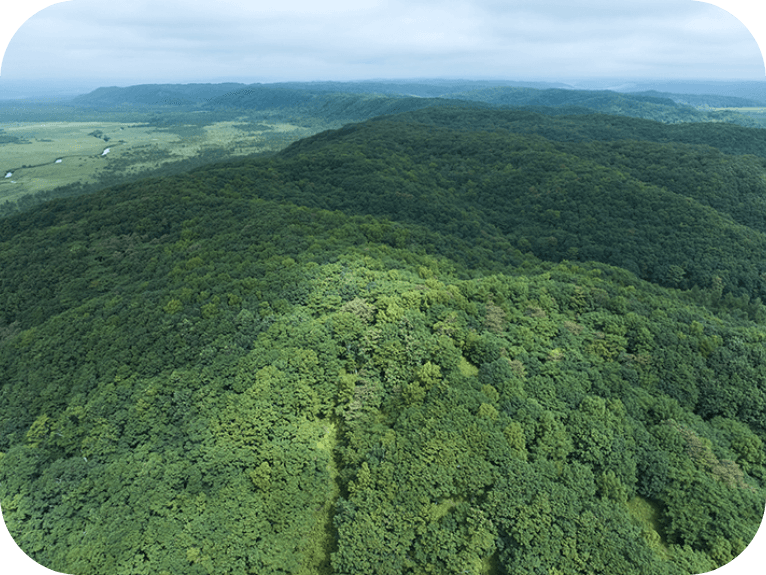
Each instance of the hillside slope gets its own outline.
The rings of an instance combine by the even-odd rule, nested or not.
[[[704,268],[672,269],[674,257],[717,250],[727,286],[760,270],[761,233],[724,216],[700,198],[686,198],[594,161],[596,141],[572,150],[538,136],[449,128],[388,118],[321,134],[292,146],[277,157],[209,166],[186,174],[135,182],[77,198],[58,200],[0,221],[0,494],[5,523],[23,550],[48,568],[74,574],[116,573],[357,574],[542,572],[683,575],[708,571],[731,560],[750,542],[760,523],[766,498],[766,362],[762,305],[721,297],[724,280],[697,294],[659,286],[606,263],[543,262],[515,245],[561,260],[560,250],[578,246],[597,254],[626,251],[657,274],[664,264],[679,284]],[[648,169],[623,159],[626,171]]]
[[[699,308],[677,292],[661,289],[604,266],[547,265],[528,259],[522,268],[465,279],[471,272],[458,262],[417,252],[441,238],[422,228],[256,199],[242,199],[224,185],[214,195],[201,190],[185,175],[54,203],[2,223],[4,294],[27,294],[40,302],[3,301],[0,490],[5,522],[23,549],[44,565],[66,573],[200,573],[223,569],[236,573],[412,573],[429,564],[441,572],[499,573],[539,565],[569,573],[693,573],[709,570],[741,552],[759,526],[764,502],[763,328]],[[13,276],[24,280],[12,290],[5,289]]]
[[[206,84],[142,85],[123,87],[103,87],[72,99],[71,104],[77,107],[110,111],[133,108],[140,109],[155,106],[161,109],[192,110],[262,110],[285,111],[328,121],[357,121],[380,115],[419,109],[428,106],[439,105],[440,101],[473,102],[474,107],[483,106],[506,108],[530,107],[547,108],[576,107],[602,113],[655,120],[666,123],[719,122],[755,127],[763,127],[761,120],[732,111],[699,110],[689,105],[676,102],[670,97],[645,93],[626,94],[607,90],[580,90],[559,88],[499,85],[491,82],[450,81],[426,83],[414,81],[401,83],[365,82],[324,82],[258,84]],[[722,103],[721,98],[697,96],[695,102]]]
[[[706,304],[714,304],[725,293],[740,300],[752,318],[763,312],[760,301],[766,296],[765,269],[762,256],[766,241],[762,204],[764,195],[763,160],[727,156],[710,148],[638,142],[554,142],[536,135],[510,133],[501,127],[505,112],[439,109],[423,111],[426,116],[463,121],[473,115],[486,122],[498,121],[492,131],[484,124],[467,122],[458,128],[416,122],[414,114],[381,118],[300,140],[270,160],[244,160],[188,174],[195,184],[210,192],[226,188],[245,197],[258,197],[360,215],[366,214],[425,226],[435,232],[486,247],[490,259],[505,265],[518,263],[517,250],[550,261],[597,261],[622,267],[646,279],[666,286],[706,290]],[[449,246],[436,246],[442,255],[460,259]],[[565,131],[568,118],[555,129]]]
[[[595,113],[587,108],[575,106],[546,107],[542,106],[526,106],[516,110],[468,108],[457,112],[448,107],[434,107],[399,115],[396,120],[437,126],[462,131],[505,131],[523,134],[537,134],[553,141],[574,142],[635,140],[662,143],[675,143],[713,147],[726,154],[766,156],[766,129],[711,122],[670,124],[650,119],[636,118],[612,114]],[[380,118],[386,122],[390,118]]]
[[[280,87],[260,86],[255,89],[247,88],[213,99],[206,103],[202,108],[214,110],[228,109],[257,110],[278,110],[300,116],[327,121],[359,121],[377,116],[402,113],[435,106],[466,107],[490,107],[479,103],[456,100],[450,101],[434,98],[365,94],[329,93],[319,91],[291,89]]]
[[[87,94],[83,94],[72,99],[71,105],[93,108],[113,108],[126,105],[131,106],[160,106],[164,105],[181,106],[198,106],[211,99],[236,90],[241,90],[245,85],[241,83],[219,83],[217,84],[145,84],[122,87],[101,87]]]

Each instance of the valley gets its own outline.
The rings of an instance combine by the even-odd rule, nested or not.
[[[14,202],[23,196],[53,190],[60,187],[78,183],[96,184],[108,175],[112,181],[137,175],[188,159],[214,153],[232,158],[269,151],[277,151],[289,143],[312,133],[310,130],[285,122],[253,123],[246,117],[227,121],[174,125],[172,129],[162,128],[146,123],[132,122],[50,122],[16,125],[0,124],[4,136],[12,141],[0,145],[3,173],[12,173],[13,177],[0,180],[0,202]]]

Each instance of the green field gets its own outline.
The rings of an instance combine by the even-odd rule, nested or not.
[[[0,143],[0,169],[4,177],[0,178],[0,201],[14,201],[23,196],[77,182],[95,183],[107,169],[124,176],[139,173],[217,149],[227,156],[242,156],[265,151],[281,149],[291,142],[311,134],[313,130],[283,122],[251,123],[246,117],[234,120],[214,122],[207,125],[178,125],[170,127],[161,127],[144,123],[102,122],[45,122],[3,126],[4,143]]]
[[[766,112],[766,107],[727,107],[723,108],[713,108],[719,110],[726,110],[742,112],[749,112],[762,113]]]
[[[732,112],[742,114],[751,117],[755,117],[757,118],[766,115],[766,107],[724,107],[720,108],[710,108],[715,111]]]

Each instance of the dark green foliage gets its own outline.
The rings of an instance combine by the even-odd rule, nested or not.
[[[8,528],[25,552],[52,569],[70,573],[394,574],[407,573],[567,573],[690,575],[726,564],[750,542],[762,518],[766,481],[766,381],[762,308],[755,300],[763,231],[743,220],[757,203],[757,177],[742,182],[742,207],[685,170],[664,189],[639,177],[663,160],[716,159],[706,174],[760,162],[679,145],[592,142],[579,147],[534,136],[411,123],[388,119],[318,135],[273,158],[206,167],[183,175],[143,180],[75,198],[57,200],[0,221],[0,500]]]
[[[299,141],[268,162],[242,161],[199,174],[200,185],[209,190],[229,183],[260,197],[420,224],[446,236],[447,244],[422,246],[462,260],[468,267],[486,266],[488,258],[500,264],[519,264],[525,251],[545,260],[599,261],[624,268],[643,278],[670,287],[703,289],[696,300],[710,306],[738,307],[751,318],[764,313],[760,302],[766,295],[765,268],[760,254],[766,247],[766,225],[760,216],[764,185],[759,175],[764,163],[756,158],[733,158],[706,148],[640,142],[558,144],[539,137],[508,133],[515,119],[529,121],[523,113],[435,109],[416,115],[379,119]],[[486,250],[465,252],[453,244],[459,238]],[[589,126],[603,125],[604,117],[591,117]],[[677,164],[690,167],[673,178]],[[411,122],[421,119],[439,126]],[[721,298],[724,292],[731,292],[728,301]],[[668,132],[654,139],[672,138]],[[710,166],[696,173],[695,166]]]

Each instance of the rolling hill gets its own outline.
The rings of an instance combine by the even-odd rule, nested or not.
[[[620,125],[611,131],[609,116],[573,117],[557,124],[544,117],[521,112],[435,108],[412,114],[375,119],[301,140],[267,161],[243,160],[188,175],[209,192],[221,187],[236,189],[239,194],[359,215],[366,214],[419,225],[472,242],[487,242],[493,259],[509,264],[508,246],[546,260],[597,261],[623,267],[645,279],[671,287],[713,289],[720,284],[725,292],[754,300],[766,296],[761,255],[766,245],[762,200],[764,195],[763,160],[748,156],[727,156],[712,148],[666,142],[674,136],[673,127],[653,122],[643,126],[664,144],[609,139],[627,133]],[[601,129],[601,140],[558,142],[527,132],[537,119],[548,124],[541,131],[562,135],[571,124]],[[709,141],[714,141],[718,126],[708,128]],[[520,134],[511,132],[517,119],[522,125]]]
[[[268,574],[535,573],[688,575],[712,570],[740,554],[759,528],[766,499],[766,367],[762,212],[763,158],[684,141],[689,133],[676,126],[599,114],[546,116],[527,111],[437,107],[359,122],[298,141],[274,156],[223,162],[162,178],[149,178],[38,206],[0,221],[0,499],[7,528],[24,551],[50,569],[73,574],[207,573]],[[732,126],[699,125],[708,142],[724,141]],[[729,143],[741,151],[757,144],[746,137]]]
[[[272,110],[331,121],[357,121],[381,115],[419,109],[439,104],[439,100],[449,100],[457,107],[457,101],[473,102],[474,106],[554,108],[577,107],[593,111],[672,123],[693,122],[723,122],[755,127],[763,126],[760,120],[736,112],[700,110],[690,105],[677,102],[673,95],[642,93],[622,93],[609,90],[577,90],[541,85],[536,87],[465,81],[427,82],[325,82],[257,84],[212,84],[142,85],[126,87],[105,87],[72,99],[70,104],[77,108],[108,110],[143,109],[151,106],[179,111],[200,110]],[[695,106],[722,104],[721,96],[694,95]]]

